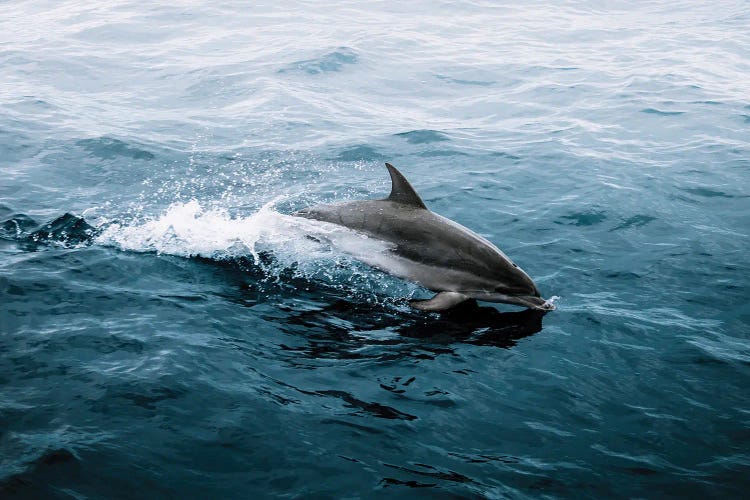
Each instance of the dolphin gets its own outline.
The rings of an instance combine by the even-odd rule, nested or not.
[[[317,205],[300,210],[291,215],[339,225],[391,245],[388,250],[367,255],[357,255],[358,259],[391,275],[414,282],[437,293],[430,300],[412,300],[409,305],[421,311],[444,311],[470,299],[491,302],[507,303],[544,311],[555,309],[551,303],[542,298],[533,280],[505,254],[489,241],[463,226],[429,210],[406,178],[391,163],[386,163],[392,182],[390,195],[386,199],[352,201]]]

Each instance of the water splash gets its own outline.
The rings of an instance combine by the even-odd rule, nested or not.
[[[284,274],[327,282],[339,286],[356,286],[376,293],[384,288],[392,288],[396,280],[357,262],[367,256],[387,252],[391,245],[333,224],[282,214],[274,209],[281,197],[268,202],[255,212],[248,215],[233,215],[223,208],[204,208],[197,200],[172,204],[159,216],[131,223],[102,222],[103,231],[95,240],[97,244],[115,247],[124,251],[149,252],[186,257],[200,257],[217,260],[249,259],[271,278],[277,278]]]
[[[257,212],[246,217],[233,217],[224,209],[204,209],[198,201],[193,200],[186,203],[175,203],[169,206],[163,214],[140,223],[127,224],[115,223],[109,224],[99,237],[97,243],[116,247],[124,250],[140,252],[153,252],[186,257],[198,256],[213,259],[226,259],[252,255],[257,262],[260,244],[272,234],[278,239],[296,239],[290,235],[285,238],[284,225],[293,226],[283,215],[275,212],[271,209],[273,202],[265,205]]]
[[[552,311],[556,309],[556,302],[562,297],[554,295],[556,296],[552,296],[543,303],[541,307],[542,309]]]

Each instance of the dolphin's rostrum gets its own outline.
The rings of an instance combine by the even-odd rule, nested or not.
[[[404,176],[392,164],[386,163],[392,182],[391,192],[387,199],[354,201],[318,205],[301,210],[293,215],[340,225],[392,245],[392,249],[387,252],[357,257],[366,263],[390,274],[412,281],[438,293],[431,300],[411,301],[412,307],[427,311],[443,311],[469,299],[515,304],[534,309],[550,310],[555,307],[542,298],[532,279],[493,244],[465,227],[430,211]]]

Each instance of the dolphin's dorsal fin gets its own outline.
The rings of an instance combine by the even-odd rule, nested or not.
[[[405,177],[390,163],[386,163],[392,182],[392,187],[391,192],[387,200],[418,208],[426,209],[425,204]]]

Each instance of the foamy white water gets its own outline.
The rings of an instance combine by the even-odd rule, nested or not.
[[[278,266],[285,268],[293,266],[301,273],[313,273],[319,271],[321,266],[331,267],[343,259],[369,257],[375,254],[384,253],[391,247],[388,243],[376,240],[334,224],[283,214],[274,209],[277,199],[267,203],[254,213],[234,216],[224,209],[206,209],[196,200],[171,205],[160,215],[140,222],[103,224],[104,229],[95,241],[99,244],[116,247],[125,251],[150,252],[187,257],[197,256],[219,260],[246,257],[251,257],[256,264],[261,265],[260,252],[270,252]]]

